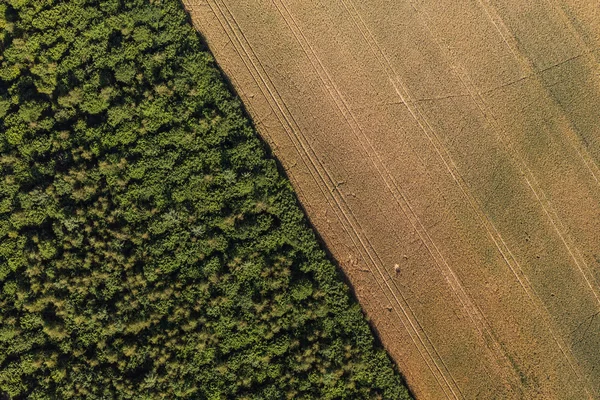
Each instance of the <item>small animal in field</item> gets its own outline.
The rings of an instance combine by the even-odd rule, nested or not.
[[[394,270],[396,274],[400,273],[400,268],[399,264],[395,264],[394,266]]]

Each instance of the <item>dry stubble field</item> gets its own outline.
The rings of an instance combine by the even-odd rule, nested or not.
[[[575,399],[600,398],[600,10],[595,0],[362,0],[183,0],[194,22],[243,99],[258,128],[284,166],[310,218],[350,280],[363,307],[418,399],[477,398]]]

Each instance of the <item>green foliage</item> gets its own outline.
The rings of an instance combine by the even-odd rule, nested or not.
[[[400,377],[383,350],[378,348],[360,311],[311,232],[288,184],[267,154],[248,121],[176,0],[10,0],[0,3],[0,359],[0,390],[15,399],[84,398],[311,399],[408,398]]]

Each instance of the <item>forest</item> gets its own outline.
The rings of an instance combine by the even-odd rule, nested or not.
[[[399,373],[372,332],[356,300],[313,233],[287,179],[255,131],[238,98],[233,94],[199,34],[194,30],[178,0],[3,0],[0,4],[0,302],[0,394],[12,399],[152,399],[156,398],[233,399],[406,399],[410,396]]]

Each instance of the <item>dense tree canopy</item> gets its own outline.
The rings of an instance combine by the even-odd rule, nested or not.
[[[310,230],[289,185],[263,147],[236,98],[231,93],[177,0],[3,0],[0,6],[0,390],[13,398],[87,398],[310,399],[408,398],[400,376],[383,350],[378,348],[360,310]]]

